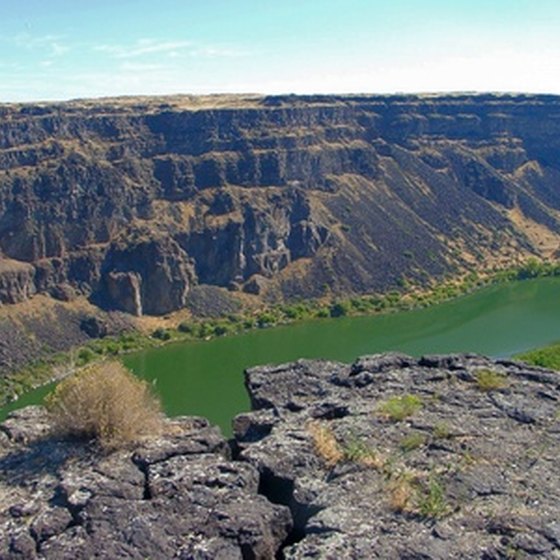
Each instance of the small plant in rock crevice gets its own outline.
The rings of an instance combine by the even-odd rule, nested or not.
[[[475,376],[477,386],[479,390],[487,392],[504,388],[507,386],[507,379],[505,375],[489,369],[483,369],[476,371]]]
[[[392,421],[397,422],[401,421],[417,412],[422,408],[423,404],[422,400],[419,396],[411,394],[407,394],[405,395],[392,397],[380,404],[378,408],[378,413]]]

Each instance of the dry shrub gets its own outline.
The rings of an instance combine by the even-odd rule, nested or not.
[[[344,459],[344,453],[337,441],[332,431],[329,427],[328,427],[315,422],[309,425],[308,429],[312,437],[315,453],[324,460],[327,465],[333,466]]]
[[[162,415],[159,401],[151,391],[151,387],[147,382],[137,378],[119,362],[113,361],[93,365],[62,381],[46,399],[46,406],[51,414],[54,426],[58,433],[96,439],[103,449],[111,450],[129,445],[144,437],[160,433],[162,424]]]
[[[415,493],[412,476],[406,474],[402,474],[394,478],[390,483],[388,488],[389,494],[389,505],[392,510],[399,513],[412,512],[412,503],[415,497]]]

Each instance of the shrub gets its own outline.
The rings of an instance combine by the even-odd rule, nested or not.
[[[169,340],[171,338],[171,334],[167,329],[160,327],[159,327],[152,333],[152,337],[160,340],[165,341]]]
[[[380,456],[370,447],[365,443],[354,436],[350,440],[346,442],[343,450],[344,458],[349,461],[373,468],[380,469],[383,467],[383,462]]]
[[[77,361],[78,365],[84,365],[88,363],[94,359],[95,355],[94,351],[89,348],[83,348],[78,351]]]
[[[259,328],[263,328],[277,324],[278,317],[271,311],[263,311],[257,315],[256,323]]]
[[[193,325],[185,321],[178,324],[177,330],[182,333],[191,334],[194,332]]]
[[[407,394],[402,396],[396,396],[389,399],[381,404],[378,409],[381,414],[394,421],[401,421],[415,413],[422,408],[422,401],[420,397],[416,395]]]
[[[486,392],[503,388],[507,385],[507,381],[505,375],[499,373],[492,370],[487,369],[483,369],[476,372],[476,382],[479,389]]]
[[[413,511],[411,504],[415,496],[414,478],[412,474],[405,471],[397,475],[389,482],[388,489],[389,505],[392,510],[398,513],[403,513]]]
[[[425,517],[435,519],[442,517],[448,512],[449,508],[447,502],[444,488],[440,482],[435,478],[431,478],[425,488],[418,494],[418,509],[420,514]]]
[[[427,439],[425,435],[419,432],[415,432],[406,436],[400,441],[399,446],[402,451],[406,453],[414,450],[426,444]]]
[[[329,311],[331,317],[335,318],[345,316],[349,313],[351,307],[349,303],[344,301],[345,302],[336,302],[332,304]]]
[[[51,415],[55,429],[58,433],[96,439],[102,448],[109,450],[127,446],[145,436],[154,435],[160,431],[162,417],[159,401],[152,393],[150,385],[145,381],[138,379],[119,362],[104,362],[93,365],[62,381],[46,399],[45,403]]]
[[[443,439],[448,439],[451,437],[451,433],[449,425],[444,422],[438,422],[433,428],[433,434],[434,438],[442,440]]]

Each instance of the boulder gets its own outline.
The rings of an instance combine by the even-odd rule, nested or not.
[[[203,419],[191,417],[178,418],[167,422],[164,435],[140,444],[132,449],[103,454],[91,443],[57,438],[50,431],[49,418],[40,406],[17,412],[0,427],[0,557],[4,559],[53,559],[127,558],[142,560],[148,558],[217,559],[273,559],[291,529],[291,518],[287,507],[272,504],[263,496],[258,494],[259,472],[248,463],[231,462],[229,447],[220,432]]]

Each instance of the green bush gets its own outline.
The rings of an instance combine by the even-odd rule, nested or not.
[[[348,315],[351,307],[349,303],[340,301],[332,304],[329,311],[331,317],[335,318],[344,316]]]
[[[86,347],[79,350],[77,357],[77,365],[81,366],[86,364],[93,360],[96,357],[94,351],[89,348]]]
[[[406,436],[400,441],[399,446],[402,451],[406,453],[414,450],[421,447],[426,444],[427,439],[425,435],[419,432],[415,432]]]
[[[159,340],[166,341],[171,339],[171,334],[167,329],[160,327],[159,327],[152,333],[152,337],[157,339]]]
[[[497,390],[501,389],[507,386],[507,379],[505,375],[499,373],[489,369],[482,369],[477,371],[475,375],[476,379],[477,387],[482,391],[489,392],[487,391]]]
[[[192,324],[187,322],[182,322],[178,325],[177,329],[179,332],[187,334],[193,334],[194,330],[195,330]]]

